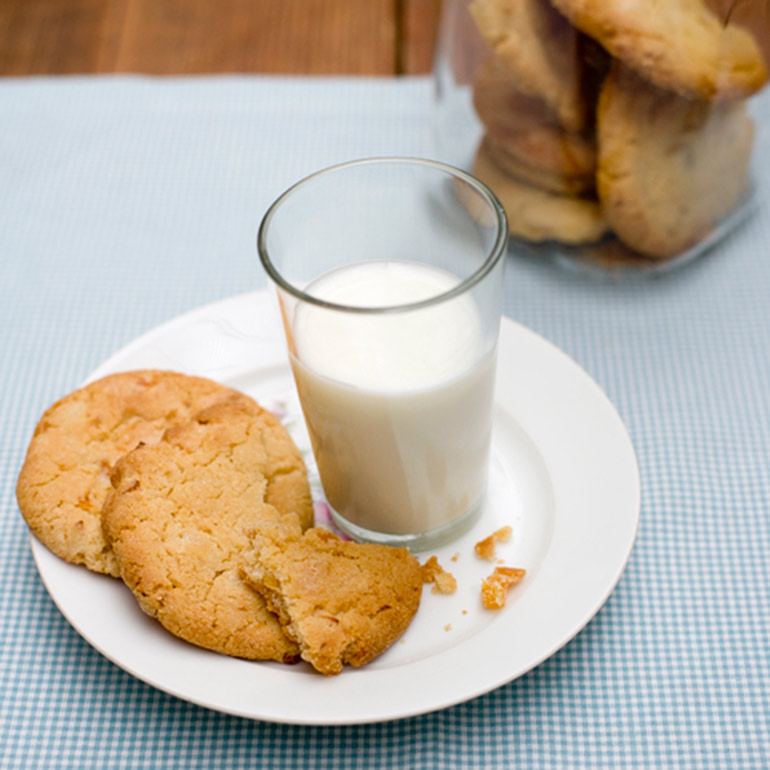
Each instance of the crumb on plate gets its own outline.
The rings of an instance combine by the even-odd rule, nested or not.
[[[510,539],[512,532],[511,526],[507,525],[492,533],[492,534],[475,544],[474,549],[477,555],[483,559],[491,561],[495,559],[495,549],[498,542],[505,542]]]
[[[525,569],[497,566],[493,573],[482,581],[481,596],[483,606],[488,609],[499,609],[505,605],[509,589],[515,586],[522,580],[526,573]]]
[[[432,591],[435,593],[450,594],[455,592],[457,588],[457,583],[455,577],[450,573],[444,570],[439,563],[435,555],[430,557],[426,563],[421,567],[423,583],[433,583]]]

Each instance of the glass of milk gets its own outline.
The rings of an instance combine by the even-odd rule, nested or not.
[[[303,179],[278,198],[265,215],[258,234],[258,255],[276,291],[296,386],[324,491],[336,524],[354,539],[427,550],[460,535],[471,526],[483,509],[488,472],[497,340],[502,306],[502,280],[507,237],[506,215],[494,195],[482,184],[464,172],[436,162],[409,158],[375,158],[338,165]]]

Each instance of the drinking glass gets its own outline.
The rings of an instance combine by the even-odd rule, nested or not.
[[[258,254],[276,293],[294,378],[325,495],[336,525],[355,539],[426,551],[467,531],[483,508],[488,473],[497,341],[502,307],[502,281],[507,238],[506,214],[491,191],[469,174],[441,163],[412,158],[373,158],[338,165],[309,176],[283,193],[266,212],[258,233]]]

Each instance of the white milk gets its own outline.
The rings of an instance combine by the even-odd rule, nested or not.
[[[355,526],[384,533],[403,535],[428,531],[450,523],[481,504],[486,485],[494,377],[494,353],[483,354],[480,318],[472,298],[466,295],[427,308],[407,312],[368,314],[332,312],[303,303],[298,306],[293,324],[294,352],[291,364],[327,500],[337,512]],[[364,262],[338,269],[311,283],[306,292],[336,304],[381,307],[416,302],[448,291],[459,282],[456,277],[432,267],[406,262]]]

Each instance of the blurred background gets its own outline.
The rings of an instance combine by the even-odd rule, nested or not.
[[[0,76],[113,73],[142,73],[162,75],[189,75],[209,73],[249,73],[388,76],[430,73],[441,0],[0,0]]]

